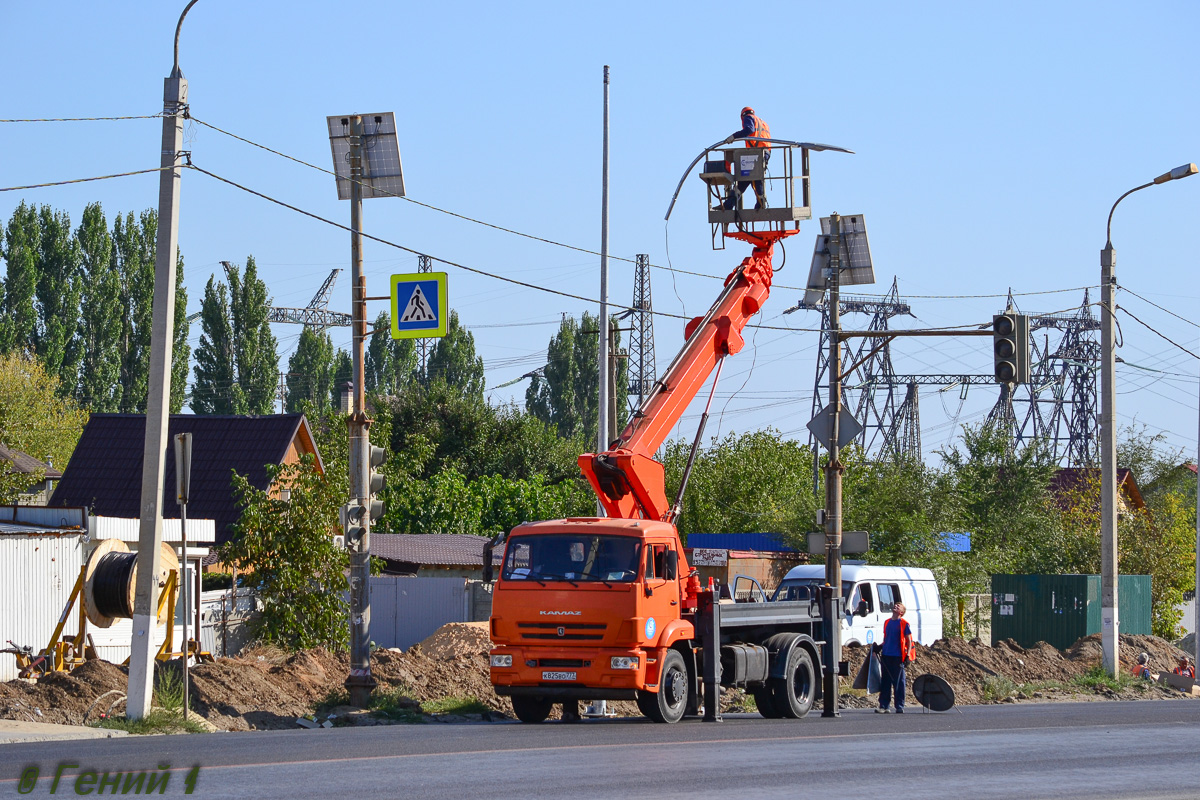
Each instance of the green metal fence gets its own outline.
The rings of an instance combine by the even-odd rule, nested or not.
[[[992,643],[1011,638],[1023,647],[1030,647],[1040,640],[1060,649],[1066,648],[1082,637],[1101,632],[1100,575],[992,575]],[[1118,586],[1120,632],[1124,634],[1150,634],[1151,584],[1149,575],[1120,575]]]

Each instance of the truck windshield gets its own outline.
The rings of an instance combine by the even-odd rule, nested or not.
[[[825,584],[824,578],[804,578],[802,579],[789,579],[782,582],[772,597],[772,601],[804,601],[820,599],[818,588]],[[848,598],[854,584],[847,581],[842,581],[843,599]]]
[[[521,536],[511,539],[508,548],[502,577],[506,580],[630,582],[635,579],[639,565],[640,541],[632,537],[607,535],[554,534]]]

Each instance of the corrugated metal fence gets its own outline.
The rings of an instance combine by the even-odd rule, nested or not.
[[[0,647],[7,647],[8,640],[19,646],[31,646],[37,653],[45,647],[65,607],[82,567],[82,551],[79,534],[58,536],[0,536]],[[18,672],[14,655],[4,654],[0,656],[0,682],[15,679]],[[78,630],[78,608],[75,607],[65,629],[72,635]]]
[[[485,621],[490,615],[491,602],[490,587],[479,582],[462,578],[376,576],[371,578],[371,639],[381,648],[396,647],[406,649],[426,638],[447,622]]]

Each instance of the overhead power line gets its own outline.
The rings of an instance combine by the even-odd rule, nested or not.
[[[24,190],[50,187],[88,182],[159,172],[168,169],[176,168],[172,167],[163,167],[99,176],[82,178],[22,186],[0,188],[0,192]]]
[[[96,117],[58,118],[32,118],[10,119],[0,119],[0,123],[31,123],[54,122],[110,121],[129,120],[152,119],[160,118],[164,115],[160,112],[155,114],[146,115]]]
[[[1166,336],[1152,326],[1143,321],[1127,309],[1121,306],[1117,306],[1117,310],[1122,312],[1167,342],[1194,358],[1200,359],[1200,356]]]

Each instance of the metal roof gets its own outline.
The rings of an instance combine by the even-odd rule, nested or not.
[[[394,561],[432,566],[456,566],[483,567],[483,546],[490,539],[482,536],[446,534],[392,534],[371,532],[371,555]],[[497,548],[493,553],[493,564],[502,564],[503,548]]]
[[[774,533],[694,533],[687,536],[686,547],[693,548],[744,550],[766,552],[798,552],[795,548],[782,543],[782,534]]]

